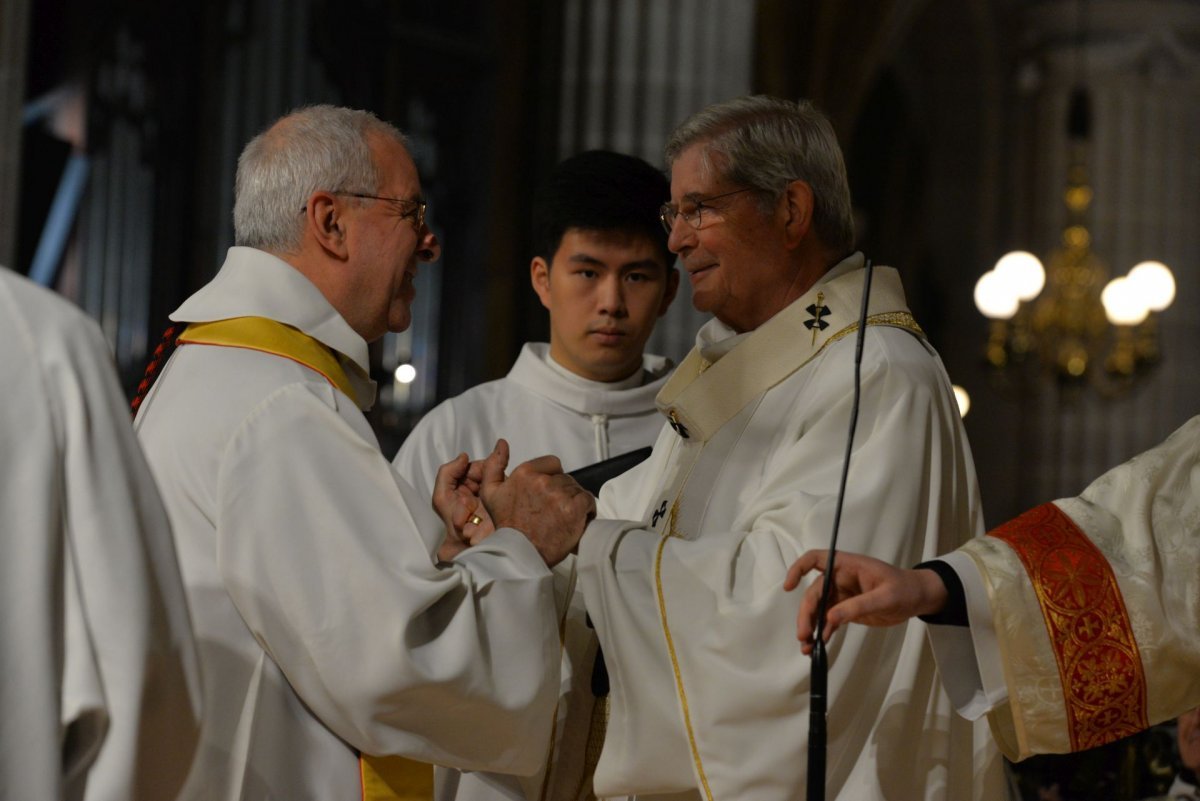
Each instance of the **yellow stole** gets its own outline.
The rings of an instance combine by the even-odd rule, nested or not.
[[[302,331],[282,323],[262,317],[240,317],[210,322],[189,324],[177,340],[179,345],[200,344],[243,348],[268,353],[293,360],[317,372],[352,399],[358,400],[353,385],[332,349]]]
[[[262,317],[241,317],[211,322],[189,324],[179,338],[178,345],[200,344],[250,349],[290,359],[315,371],[348,396],[358,402],[354,387],[341,364],[332,350],[317,340],[293,327]],[[359,754],[363,801],[429,801],[433,796],[433,773],[431,765],[399,756],[377,757]]]

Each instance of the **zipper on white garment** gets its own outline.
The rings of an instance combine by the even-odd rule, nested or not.
[[[609,458],[609,446],[607,424],[608,426],[608,415],[604,414],[591,414],[590,416],[593,423],[596,453],[596,458],[598,462]]]

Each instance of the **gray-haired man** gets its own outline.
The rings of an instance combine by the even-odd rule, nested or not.
[[[657,397],[668,422],[648,462],[606,485],[576,562],[588,609],[603,647],[611,683],[611,719],[595,778],[597,796],[770,800],[796,798],[805,784],[809,665],[779,631],[791,626],[795,605],[779,589],[790,562],[802,552],[829,539],[854,391],[854,332],[864,286],[864,256],[855,252],[850,199],[841,153],[828,121],[808,104],[749,96],[705,109],[678,127],[667,145],[672,200],[661,211],[674,250],[691,282],[696,307],[715,316],[699,332],[696,346]],[[949,546],[945,532],[977,531],[982,523],[973,467],[946,373],[907,309],[895,270],[875,269],[862,369],[862,402],[841,531],[854,548],[895,560],[919,561]],[[938,685],[931,651],[919,629],[873,630],[858,628],[833,645],[829,687],[829,798],[972,799],[1003,795],[999,758],[985,733],[954,719],[952,706]],[[897,522],[886,537],[874,535],[881,514]]]
[[[462,459],[443,468],[434,491],[441,522],[429,510],[429,501],[391,470],[362,414],[375,397],[367,371],[367,342],[408,326],[417,264],[436,260],[440,246],[425,222],[419,177],[399,132],[365,112],[317,105],[279,120],[247,146],[239,161],[235,213],[237,240],[219,274],[171,315],[182,329],[177,349],[143,403],[136,424],[173,525],[204,673],[205,706],[201,743],[183,798],[332,799],[372,795],[377,783],[370,761],[360,767],[358,754],[401,754],[466,768],[530,774],[541,765],[541,749],[515,748],[512,743],[547,742],[557,687],[558,640],[550,569],[576,545],[593,501],[551,461],[517,469],[500,485],[508,450],[501,445],[479,472]],[[461,526],[473,510],[455,490],[460,484],[479,490],[500,531],[444,568],[433,555],[450,527]]]

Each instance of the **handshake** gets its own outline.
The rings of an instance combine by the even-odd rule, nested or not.
[[[514,528],[527,537],[547,564],[552,567],[574,551],[588,523],[596,514],[595,498],[562,470],[560,460],[551,454],[520,464],[510,475],[505,474],[509,458],[509,446],[501,438],[486,459],[473,461],[464,453],[439,469],[433,491],[433,507],[445,525],[446,537],[438,552],[439,560],[448,561],[467,548],[477,544],[499,528]]]

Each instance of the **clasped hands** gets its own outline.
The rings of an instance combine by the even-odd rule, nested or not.
[[[439,560],[449,561],[464,550],[481,542],[498,528],[513,528],[524,534],[549,566],[555,565],[575,549],[588,523],[595,515],[595,498],[564,472],[556,456],[543,456],[521,464],[510,475],[505,474],[509,459],[509,446],[501,438],[486,459],[472,461],[465,452],[439,469],[433,491],[433,506],[446,527],[446,537],[438,552]]]

